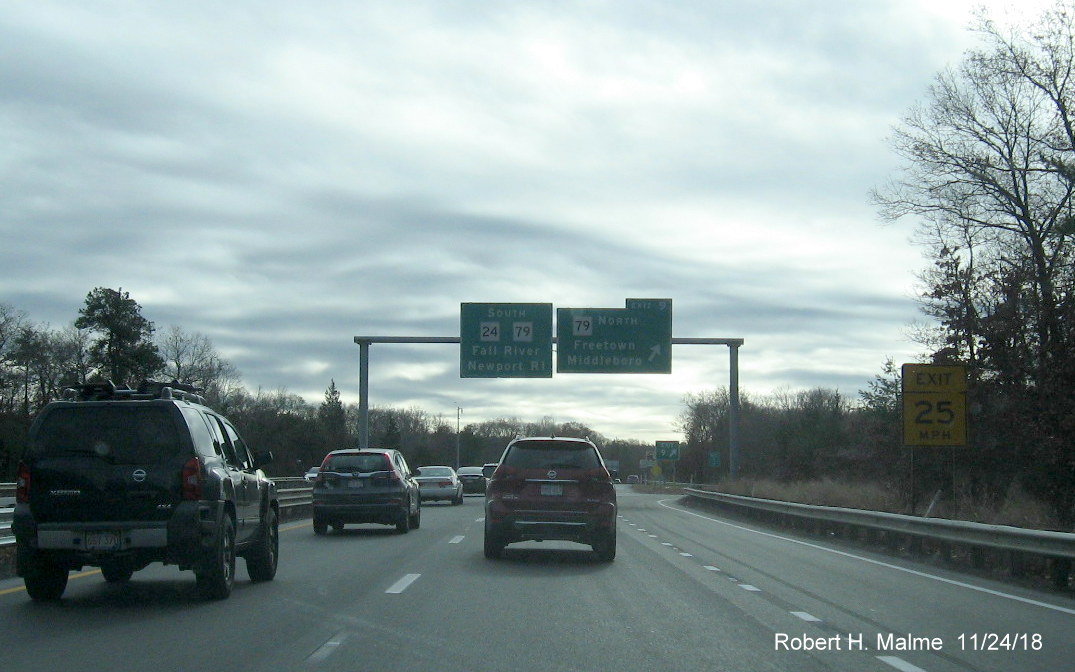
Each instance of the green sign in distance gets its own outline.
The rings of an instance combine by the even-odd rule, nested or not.
[[[460,325],[460,378],[552,378],[552,303],[462,303]]]
[[[656,441],[655,448],[656,446],[655,456],[657,460],[664,460],[675,461],[679,460],[680,446],[680,441]]]
[[[627,299],[625,309],[597,308],[557,308],[557,373],[671,373],[672,299]]]

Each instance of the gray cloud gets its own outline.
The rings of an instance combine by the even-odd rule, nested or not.
[[[914,358],[901,330],[915,317],[913,278],[922,261],[902,229],[878,227],[865,196],[894,166],[884,137],[940,70],[968,45],[964,14],[945,14],[928,3],[785,2],[774,3],[592,2],[553,7],[532,3],[319,3],[317,10],[288,3],[95,4],[92,9],[45,1],[7,7],[0,22],[0,241],[0,299],[57,328],[72,322],[93,286],[124,287],[160,329],[173,325],[208,335],[254,388],[291,390],[317,402],[333,377],[349,402],[357,399],[357,335],[457,336],[461,302],[550,302],[559,307],[622,307],[625,297],[673,298],[676,336],[743,337],[741,382],[753,393],[824,386],[852,395],[878,372],[885,357]],[[469,421],[503,415],[585,421],[607,436],[669,438],[685,394],[728,384],[726,349],[677,345],[671,376],[564,375],[537,381],[459,379],[457,348],[375,346],[370,391],[374,405],[416,405],[450,417],[461,404]]]

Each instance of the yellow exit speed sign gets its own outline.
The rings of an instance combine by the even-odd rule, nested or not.
[[[903,426],[904,444],[910,446],[966,446],[967,440],[966,368],[962,366],[915,364],[905,364],[902,368]]]

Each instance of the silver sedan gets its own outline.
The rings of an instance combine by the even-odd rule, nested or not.
[[[418,469],[414,478],[418,482],[422,501],[434,501],[438,500],[449,501],[454,505],[463,503],[463,486],[454,469],[447,466],[423,466]]]

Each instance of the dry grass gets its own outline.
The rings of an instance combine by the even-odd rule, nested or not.
[[[735,481],[727,480],[705,488],[724,493],[808,504],[897,513],[907,513],[907,494],[874,483],[854,483],[825,479],[817,481],[785,483],[763,479],[740,479]],[[944,518],[1035,529],[1058,529],[1047,505],[1030,496],[1016,483],[1008,491],[1003,499],[996,503],[959,492],[954,499],[941,495],[930,513],[931,517]],[[922,515],[930,501],[919,502],[918,514]]]
[[[726,493],[807,504],[891,512],[899,512],[901,505],[900,496],[879,485],[866,483],[848,483],[827,479],[805,482],[783,483],[774,480],[758,479],[741,479],[734,481],[724,480],[711,489]]]

